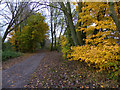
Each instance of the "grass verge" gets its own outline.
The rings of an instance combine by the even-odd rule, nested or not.
[[[22,53],[11,50],[4,50],[6,51],[2,51],[2,61],[6,61],[8,59],[18,57],[22,55]]]

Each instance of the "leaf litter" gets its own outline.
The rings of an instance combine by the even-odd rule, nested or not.
[[[24,86],[27,88],[117,88],[119,87],[119,83],[114,79],[109,79],[109,77],[106,72],[100,73],[101,72],[96,72],[96,70],[87,66],[85,63],[77,61],[72,61],[64,60],[62,56],[62,53],[60,53],[56,51],[51,52],[47,51],[49,52],[46,52],[46,56],[42,59],[39,66],[33,74],[31,80],[30,78],[30,82],[26,85]]]

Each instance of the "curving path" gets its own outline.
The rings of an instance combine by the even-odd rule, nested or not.
[[[41,60],[41,58],[42,60],[45,55],[45,53],[38,53],[30,57],[26,60],[20,63],[14,65],[8,69],[2,71],[2,88],[24,88],[24,84],[25,85],[28,83],[32,73],[33,73],[40,63]]]

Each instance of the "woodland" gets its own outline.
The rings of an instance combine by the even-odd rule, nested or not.
[[[120,85],[120,29],[120,1],[116,2],[114,0],[110,2],[108,0],[105,2],[84,2],[80,0],[77,2],[68,2],[70,1],[62,2],[50,2],[46,1],[42,2],[31,2],[30,0],[27,2],[20,2],[16,0],[16,2],[0,2],[0,29],[1,29],[2,59],[3,62],[7,62],[8,59],[15,58],[21,56],[26,53],[34,53],[40,50],[48,50],[50,53],[55,54],[54,52],[62,54],[62,62],[65,62],[67,66],[71,65],[73,72],[77,65],[80,70],[80,65],[84,67],[90,68],[95,70],[95,72],[102,73],[106,72],[109,79],[113,79],[116,83],[114,87],[119,87]],[[50,59],[52,56],[54,61],[50,64],[56,63],[58,66],[62,63],[57,61],[57,57],[53,55],[50,57],[50,54],[47,54],[46,58]],[[58,68],[56,74],[60,74]],[[62,71],[67,72],[67,68]],[[49,86],[44,86],[39,86],[44,88]],[[106,87],[110,87],[110,83],[108,86],[104,86]],[[68,81],[63,81],[64,84]],[[46,68],[46,65],[42,66]],[[102,84],[100,87],[104,87]],[[61,88],[63,86],[57,86]],[[72,85],[76,88],[77,86]],[[71,70],[69,72],[73,73]],[[69,87],[64,85],[63,85],[65,87]],[[87,88],[88,86],[83,87]],[[59,59],[60,58],[58,54]],[[49,62],[51,61],[46,61]],[[73,76],[74,78],[74,73]],[[94,86],[97,87],[99,86]]]

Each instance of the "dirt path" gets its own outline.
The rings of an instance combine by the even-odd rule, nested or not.
[[[23,88],[25,84],[27,84],[29,80],[29,79],[31,76],[31,75],[39,65],[41,60],[42,60],[45,55],[45,53],[38,53],[30,57],[26,60],[21,62],[22,63],[18,63],[5,70],[3,70],[2,75],[2,87],[5,88]]]
[[[20,63],[24,61],[31,56],[35,55],[36,53],[37,52],[33,53],[24,53],[24,54],[20,56],[15,58],[11,58],[3,62],[2,63],[2,70],[4,70],[8,69],[12,66],[16,64]]]

